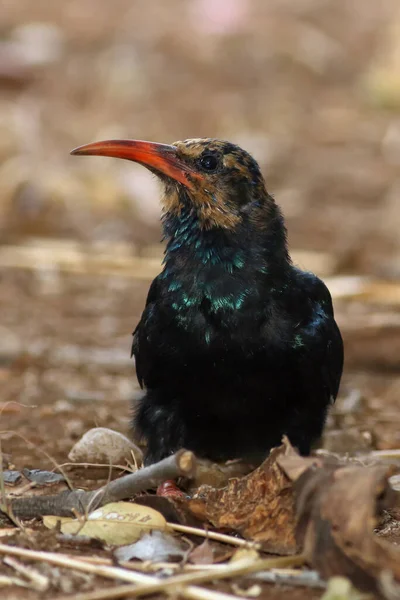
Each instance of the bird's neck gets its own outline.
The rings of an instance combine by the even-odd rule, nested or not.
[[[221,228],[207,229],[202,228],[194,211],[184,207],[179,215],[165,214],[163,221],[164,238],[166,242],[164,275],[178,277],[183,274],[188,277],[191,273],[195,278],[227,276],[231,278],[236,275],[243,280],[259,276],[264,282],[266,278],[275,279],[283,276],[289,264],[286,241],[286,232],[281,214],[276,206],[276,214],[272,215],[270,228],[263,230],[249,223],[241,229],[229,230]]]

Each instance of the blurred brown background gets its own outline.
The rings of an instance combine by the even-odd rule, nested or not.
[[[13,428],[60,457],[89,425],[109,425],[128,430],[128,400],[135,395],[134,372],[129,357],[130,333],[139,317],[150,280],[157,272],[161,258],[158,185],[146,170],[121,160],[69,157],[72,147],[109,137],[130,137],[169,142],[190,137],[220,137],[238,143],[255,155],[266,177],[269,190],[281,205],[286,216],[295,261],[324,277],[331,288],[346,344],[346,369],[340,399],[328,425],[333,432],[350,431],[350,444],[389,448],[400,446],[399,420],[400,288],[397,282],[400,272],[400,9],[397,1],[330,0],[101,0],[0,0],[0,332],[2,403],[15,400],[28,406],[6,405],[2,418]],[[22,447],[10,433],[9,448],[18,454]]]

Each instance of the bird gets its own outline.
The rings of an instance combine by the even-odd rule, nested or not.
[[[71,152],[76,155],[96,155],[127,159],[147,167],[161,182],[163,190],[161,219],[165,249],[162,271],[151,283],[143,313],[133,335],[132,355],[135,359],[137,378],[144,391],[134,411],[133,429],[147,445],[144,464],[149,466],[183,448],[191,449],[198,457],[218,462],[238,459],[259,464],[285,435],[301,455],[308,455],[322,433],[329,408],[337,396],[343,368],[343,341],[335,319],[330,292],[322,280],[294,265],[289,255],[285,222],[280,208],[268,191],[258,163],[249,153],[233,143],[213,138],[193,138],[170,145],[138,140],[108,140],[84,145]]]

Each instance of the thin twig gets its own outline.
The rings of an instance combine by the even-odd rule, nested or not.
[[[375,450],[370,452],[369,456],[373,458],[391,458],[400,459],[400,448],[396,448],[398,449]],[[393,421],[393,418],[390,420]]]
[[[238,600],[236,595],[229,594],[195,586],[190,586],[181,591],[180,590],[180,594],[186,598],[193,600]]]
[[[6,576],[4,575],[0,575],[0,587],[5,586],[9,586],[16,585],[22,587],[29,587],[28,584],[19,578]]]
[[[159,571],[163,569],[176,570],[181,570],[191,572],[195,572],[207,570],[218,570],[221,568],[221,564],[188,564],[165,562],[154,562],[150,561],[140,562],[118,561],[118,566],[129,570],[138,571],[146,573]],[[81,555],[77,556],[69,555],[73,558],[96,565],[115,566],[115,561],[111,559],[102,557]]]
[[[225,579],[245,575],[259,571],[269,569],[273,567],[298,566],[304,563],[304,558],[301,554],[296,556],[254,560],[252,559],[239,561],[225,565],[221,565],[219,569],[210,571],[208,570],[196,573],[186,573],[173,576],[167,579],[159,580],[152,578],[154,581],[141,585],[124,585],[105,590],[99,590],[94,592],[76,595],[74,600],[112,600],[124,597],[128,595],[134,597],[151,595],[159,592],[166,591],[170,592],[179,590],[179,594],[185,597],[194,598],[199,598],[198,593],[199,587],[191,585],[197,583],[208,583],[215,580]],[[58,600],[67,600],[65,597]]]
[[[326,588],[326,583],[319,575],[316,571],[301,570],[299,569],[273,569],[269,571],[265,571],[254,574],[251,575],[251,579],[266,582],[277,583],[286,585],[319,588]]]
[[[60,554],[42,551],[37,551],[6,545],[0,543],[0,554],[16,556],[27,559],[52,564],[61,567],[80,571],[114,580],[121,580],[130,583],[149,583],[148,576],[133,572],[117,567],[111,567],[107,566],[90,564],[67,555]]]
[[[28,492],[33,489],[35,489],[38,485],[38,483],[34,481],[30,481],[21,487],[16,490],[12,492],[12,497],[15,498],[20,497],[18,496],[23,496]]]
[[[262,546],[258,543],[249,541],[229,535],[184,525],[167,522],[167,527],[171,530],[178,532],[197,536],[241,547],[244,547],[259,550]]]
[[[5,557],[3,562],[7,565],[14,569],[17,573],[23,576],[28,579],[31,587],[37,591],[42,592],[47,590],[49,586],[49,578],[35,571],[32,567],[25,566],[15,559],[10,557]]]
[[[267,559],[239,561],[221,566],[219,570],[206,571],[197,573],[188,573],[171,577],[161,581],[157,578],[120,568],[95,565],[63,555],[47,552],[29,550],[0,544],[0,554],[12,555],[27,559],[50,563],[64,568],[73,569],[116,580],[120,580],[133,583],[136,585],[124,585],[97,591],[92,593],[75,595],[74,600],[111,600],[131,595],[135,596],[150,595],[158,591],[179,587],[179,593],[186,598],[201,600],[205,597],[202,589],[188,584],[209,582],[214,580],[229,578],[267,569],[291,566],[299,566],[304,563],[304,555]],[[67,598],[61,598],[58,600],[67,600]]]
[[[45,515],[66,516],[74,516],[74,511],[85,515],[88,509],[94,510],[108,503],[123,500],[147,489],[154,489],[165,480],[181,477],[191,478],[195,475],[196,467],[196,458],[192,452],[183,449],[159,462],[110,482],[98,489],[91,491],[76,490],[72,491],[66,490],[55,496],[39,496],[15,499],[11,501],[11,507],[15,515],[21,518],[32,518]]]
[[[110,468],[110,463],[84,463],[67,462],[63,463],[52,469],[53,472],[61,468],[68,467],[72,467],[95,468]],[[111,464],[113,469],[115,469],[132,473],[136,472],[138,469],[134,469],[128,466],[129,465],[123,466],[124,465]]]

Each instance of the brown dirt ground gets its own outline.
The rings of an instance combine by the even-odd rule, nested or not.
[[[87,429],[103,425],[128,434],[131,400],[138,392],[133,363],[129,360],[131,333],[141,313],[149,282],[125,276],[63,273],[51,264],[52,238],[73,239],[83,243],[83,251],[94,243],[130,243],[133,254],[149,254],[159,237],[157,191],[151,179],[127,164],[70,158],[67,152],[77,145],[100,138],[120,136],[169,141],[188,137],[207,136],[230,138],[256,154],[267,177],[268,186],[286,213],[291,248],[326,253],[331,263],[320,268],[323,276],[354,274],[395,279],[399,277],[400,239],[399,167],[400,163],[400,88],[393,28],[400,18],[396,1],[371,2],[338,0],[285,2],[231,1],[240,15],[227,20],[228,0],[221,1],[222,15],[214,14],[206,0],[143,3],[130,0],[70,0],[66,2],[16,0],[1,3],[0,52],[0,229],[3,243],[23,244],[32,238],[50,238],[47,267],[13,269],[0,266],[0,422],[2,449],[17,467],[49,468],[66,461],[69,449]],[[336,314],[345,338],[346,362],[340,396],[328,421],[328,431],[349,432],[325,443],[337,451],[400,448],[400,294],[388,302],[380,281],[380,300],[353,297],[336,301]],[[322,591],[264,585],[261,597],[269,600],[319,598]],[[97,472],[73,470],[70,475],[76,487],[97,487],[107,476]],[[74,592],[105,584],[65,572]],[[39,598],[38,592],[11,588],[6,598]],[[32,41],[27,24],[52,25]],[[58,544],[39,529],[38,546],[56,548]],[[105,551],[79,547],[75,552],[105,555]],[[56,598],[61,589],[55,584],[45,598]],[[29,58],[37,47],[42,53],[42,61]],[[0,565],[0,573],[12,574],[10,568]]]

